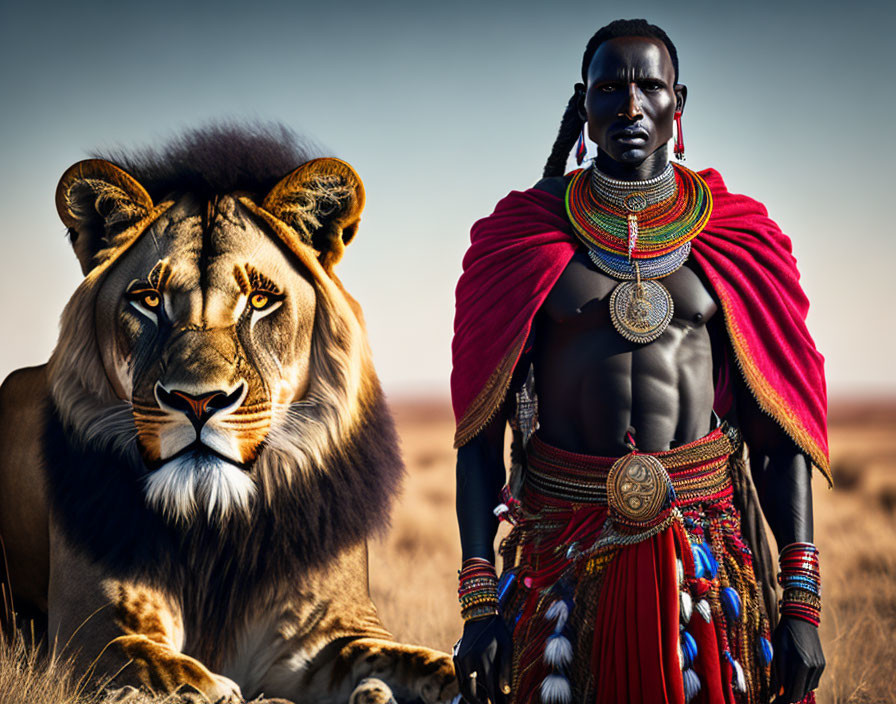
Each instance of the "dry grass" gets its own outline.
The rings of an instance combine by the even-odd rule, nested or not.
[[[896,450],[896,403],[875,405],[849,404],[835,407],[831,417],[831,447],[837,490],[829,492],[820,476],[815,481],[816,540],[822,553],[825,607],[821,632],[828,663],[818,698],[821,704],[896,704]],[[387,538],[371,545],[371,590],[383,621],[401,641],[421,643],[448,651],[462,629],[456,606],[456,572],[460,556],[454,512],[454,453],[451,448],[453,425],[448,404],[419,401],[397,404],[395,410],[410,475],[393,519],[393,526]],[[78,696],[77,685],[61,659],[50,661],[33,656],[18,641],[0,644],[0,704],[101,704],[97,700]],[[149,704],[148,698],[134,704]]]
[[[99,695],[89,692],[77,678],[68,658],[42,654],[35,648],[28,647],[25,636],[20,632],[15,632],[12,636],[0,634],[0,704],[101,704],[102,699]],[[144,702],[135,700],[132,704],[144,704]],[[149,700],[143,699],[148,704]]]

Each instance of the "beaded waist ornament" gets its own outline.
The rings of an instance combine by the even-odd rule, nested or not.
[[[623,181],[610,178],[594,167],[576,172],[567,187],[565,199],[566,210],[577,237],[587,247],[589,256],[597,268],[622,282],[614,290],[610,300],[611,319],[618,332],[628,340],[643,344],[658,338],[668,325],[673,313],[673,300],[665,287],[656,280],[671,274],[683,265],[690,252],[690,241],[700,233],[708,221],[713,206],[709,188],[700,176],[687,168],[669,163],[660,175],[645,181]]]

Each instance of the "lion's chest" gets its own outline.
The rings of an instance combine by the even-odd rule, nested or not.
[[[220,668],[221,673],[238,683],[245,697],[263,693],[268,694],[279,689],[305,669],[315,653],[313,645],[290,636],[290,623],[275,612],[260,611],[248,617],[233,635],[233,644],[227,657],[223,659]]]

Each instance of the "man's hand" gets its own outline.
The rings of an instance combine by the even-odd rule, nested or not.
[[[801,701],[809,691],[816,689],[825,666],[825,661],[817,629],[814,625],[800,619],[782,616],[772,636],[774,654],[772,666],[772,693],[780,695],[774,700],[775,704],[788,704]]]
[[[461,694],[468,704],[486,704],[489,700],[494,704],[506,704],[509,700],[512,654],[511,636],[501,616],[493,616],[485,619],[472,620],[465,623],[462,637],[455,649],[454,662]]]

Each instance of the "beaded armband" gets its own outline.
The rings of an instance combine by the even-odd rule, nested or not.
[[[471,558],[464,561],[459,572],[459,582],[458,595],[461,607],[462,618],[466,621],[479,619],[498,614],[498,597],[497,586],[498,580],[495,568],[489,561],[482,558]]]
[[[781,550],[779,556],[780,571],[776,578],[783,591],[783,597],[780,603],[780,615],[798,618],[808,622],[817,627],[820,623],[821,601],[821,589],[818,550],[812,543],[792,543]]]

